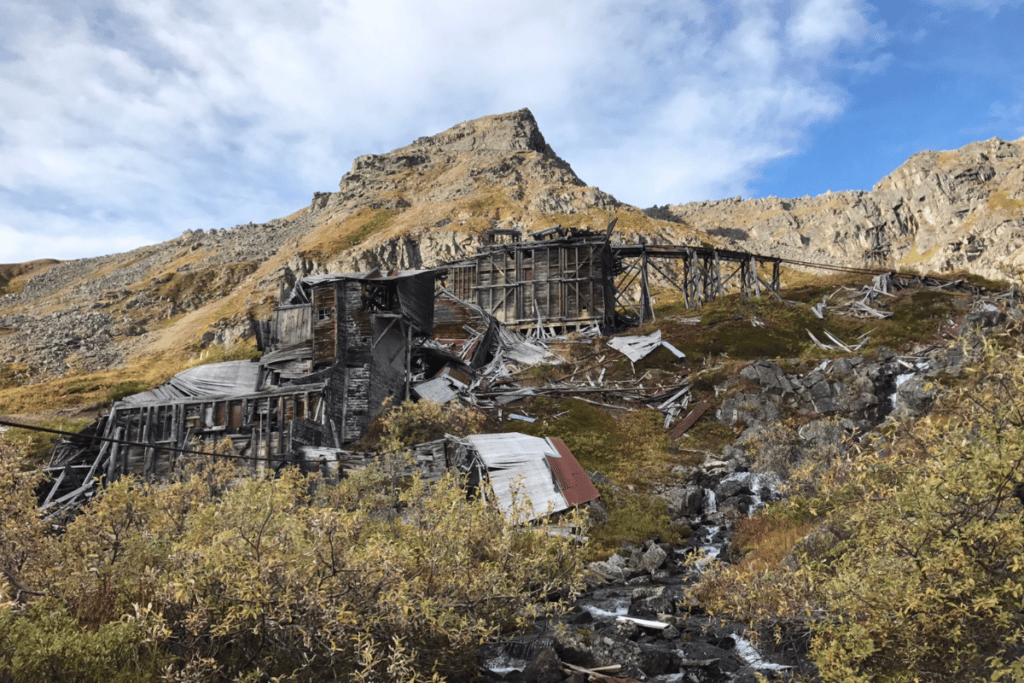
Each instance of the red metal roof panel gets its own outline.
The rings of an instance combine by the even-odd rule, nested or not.
[[[555,449],[560,457],[547,456],[546,459],[565,498],[567,503],[573,507],[597,499],[600,495],[589,476],[565,444],[559,438],[549,437],[548,441]]]

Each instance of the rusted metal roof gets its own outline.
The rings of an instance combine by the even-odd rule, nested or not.
[[[548,456],[547,460],[558,483],[562,494],[570,506],[577,506],[600,497],[599,493],[588,475],[565,444],[559,439],[555,437],[550,437],[546,440],[555,448],[559,457]]]
[[[517,508],[526,503],[530,509],[525,511],[525,519],[533,519],[564,510],[570,507],[561,493],[547,461],[547,456],[556,454],[553,448],[545,439],[520,433],[470,435],[467,439],[476,451],[484,465],[499,506],[509,514],[520,512]]]
[[[564,443],[556,438],[542,438],[519,433],[470,435],[467,440],[483,462],[499,505],[508,512],[513,512],[516,500],[528,502],[533,512],[527,516],[532,519],[565,510],[597,498],[599,494],[587,474]]]
[[[670,434],[671,440],[676,440],[682,437],[711,406],[707,401],[701,401],[692,409],[688,415],[671,430]]]

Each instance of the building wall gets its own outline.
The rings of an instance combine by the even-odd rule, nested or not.
[[[611,264],[606,244],[602,241],[566,240],[546,242],[517,243],[489,249],[479,254],[468,263],[452,267],[448,274],[454,295],[475,303],[503,323],[511,327],[536,326],[539,317],[542,324],[565,327],[576,327],[594,324],[604,325],[613,319],[613,298],[610,293]]]

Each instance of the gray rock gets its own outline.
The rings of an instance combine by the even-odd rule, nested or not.
[[[906,414],[912,416],[918,416],[924,414],[933,404],[938,394],[938,389],[934,386],[934,382],[925,377],[918,375],[909,379],[900,386],[897,391],[897,407]]]
[[[562,671],[562,664],[553,648],[543,648],[537,654],[523,672],[520,680],[526,683],[560,683],[565,677]]]
[[[704,491],[702,487],[695,485],[691,485],[684,487],[674,487],[657,495],[667,501],[667,510],[671,518],[676,519],[699,514],[703,508],[704,500]]]
[[[627,667],[631,666],[639,669],[643,663],[643,650],[634,642],[588,631],[582,632],[566,629],[556,634],[555,650],[562,661],[588,668],[617,664]]]

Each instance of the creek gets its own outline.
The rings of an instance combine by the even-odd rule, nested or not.
[[[568,613],[556,622],[538,622],[531,633],[488,648],[482,661],[489,681],[539,681],[529,664],[549,647],[561,661],[587,668],[617,664],[623,667],[611,676],[667,683],[754,682],[759,674],[769,680],[781,678],[794,666],[792,662],[775,661],[772,654],[758,651],[742,624],[731,624],[710,615],[686,594],[712,560],[727,556],[732,525],[730,516],[719,510],[719,506],[749,514],[779,495],[773,477],[743,471],[723,477],[714,487],[704,489],[704,506],[700,513],[687,520],[694,532],[687,541],[674,547],[649,541],[641,547],[625,546],[606,562],[592,564],[590,587],[574,603]]]

